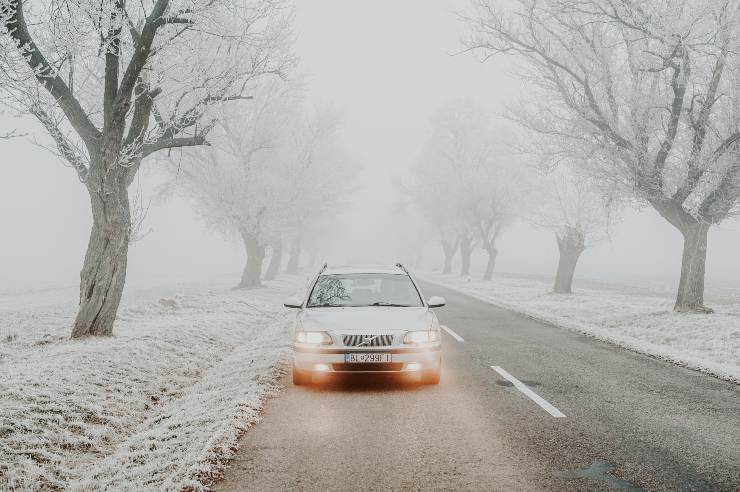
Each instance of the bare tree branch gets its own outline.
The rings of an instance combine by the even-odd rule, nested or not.
[[[0,139],[9,139],[22,137],[27,135],[19,133],[17,130],[10,130],[12,131],[2,134],[0,134]]]
[[[206,135],[201,134],[189,137],[176,137],[168,139],[162,139],[150,144],[144,144],[142,151],[142,157],[145,157],[153,153],[161,150],[195,146],[210,145],[206,139]]]
[[[68,161],[78,174],[80,181],[84,183],[87,179],[89,170],[84,158],[74,147],[67,137],[60,130],[59,126],[42,107],[38,105],[30,109],[32,112],[45,128],[54,141],[63,158]]]
[[[102,133],[94,126],[78,101],[73,95],[68,86],[56,72],[41,52],[29,33],[24,17],[23,0],[9,0],[9,7],[12,13],[6,23],[6,27],[10,35],[16,42],[20,50],[27,55],[25,57],[38,82],[53,96],[69,121],[91,151],[97,148]]]

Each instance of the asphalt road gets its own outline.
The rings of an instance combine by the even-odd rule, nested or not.
[[[241,439],[239,451],[216,490],[585,490],[740,490],[740,386],[729,383],[516,315],[461,294],[432,285],[423,285],[426,295],[445,295],[449,306],[438,310],[439,320],[465,339],[462,343],[444,334],[442,381],[439,386],[422,386],[410,380],[370,377],[333,379],[308,387],[293,387],[286,377],[284,393],[267,403],[264,420]],[[499,365],[566,416],[556,419],[490,367]]]

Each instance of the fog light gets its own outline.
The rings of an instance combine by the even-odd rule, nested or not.
[[[315,364],[314,369],[318,372],[326,372],[330,371],[330,368],[328,364]]]
[[[417,371],[421,369],[421,364],[419,363],[414,362],[412,363],[408,363],[406,367],[408,371]]]

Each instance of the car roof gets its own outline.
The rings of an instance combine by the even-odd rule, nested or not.
[[[366,273],[375,274],[373,273],[396,274],[400,274],[404,275],[408,273],[402,268],[396,265],[344,265],[340,266],[327,266],[320,274],[343,274]]]

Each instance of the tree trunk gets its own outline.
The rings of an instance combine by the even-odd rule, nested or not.
[[[694,222],[683,227],[681,231],[684,237],[684,242],[680,280],[674,310],[680,312],[713,312],[704,306],[704,288],[709,224],[698,222]]]
[[[290,251],[290,255],[286,269],[286,273],[293,274],[297,273],[300,265],[301,243],[300,239],[298,237],[292,241]]]
[[[650,200],[653,207],[670,223],[682,233],[684,241],[680,279],[674,307],[674,311],[681,312],[693,312],[710,313],[714,311],[704,306],[704,288],[708,233],[710,224],[699,220],[684,211],[680,204],[670,200]]]
[[[457,241],[453,242],[448,241],[443,239],[442,244],[444,255],[444,259],[443,274],[450,274],[452,270],[452,262],[458,245]]]
[[[283,253],[282,241],[277,241],[272,247],[272,253],[268,267],[265,274],[265,280],[274,280],[280,270],[280,268],[282,263]]]
[[[265,255],[265,248],[259,242],[255,236],[244,230],[239,231],[242,236],[247,256],[246,263],[238,288],[252,288],[261,286],[261,280],[262,266]]]
[[[472,241],[468,236],[463,236],[460,241],[461,263],[460,276],[464,277],[469,276],[470,268],[470,263],[472,251]]]
[[[559,260],[553,290],[555,293],[564,294],[568,294],[572,293],[572,283],[576,267],[581,254],[585,248],[583,235],[580,231],[574,230],[569,230],[561,237],[558,233],[556,236],[559,252]]]
[[[443,274],[450,274],[452,270],[452,262],[454,253],[450,254],[445,253],[445,257],[443,269]]]
[[[121,300],[126,277],[127,257],[130,235],[131,221],[127,186],[122,182],[116,182],[112,191],[90,191],[93,224],[81,274],[79,309],[73,326],[72,339],[88,336],[111,336],[118,308]]]
[[[485,271],[483,276],[483,280],[487,281],[492,279],[493,273],[495,266],[496,259],[498,254],[498,250],[493,246],[491,246],[486,249],[488,255],[488,259]]]

